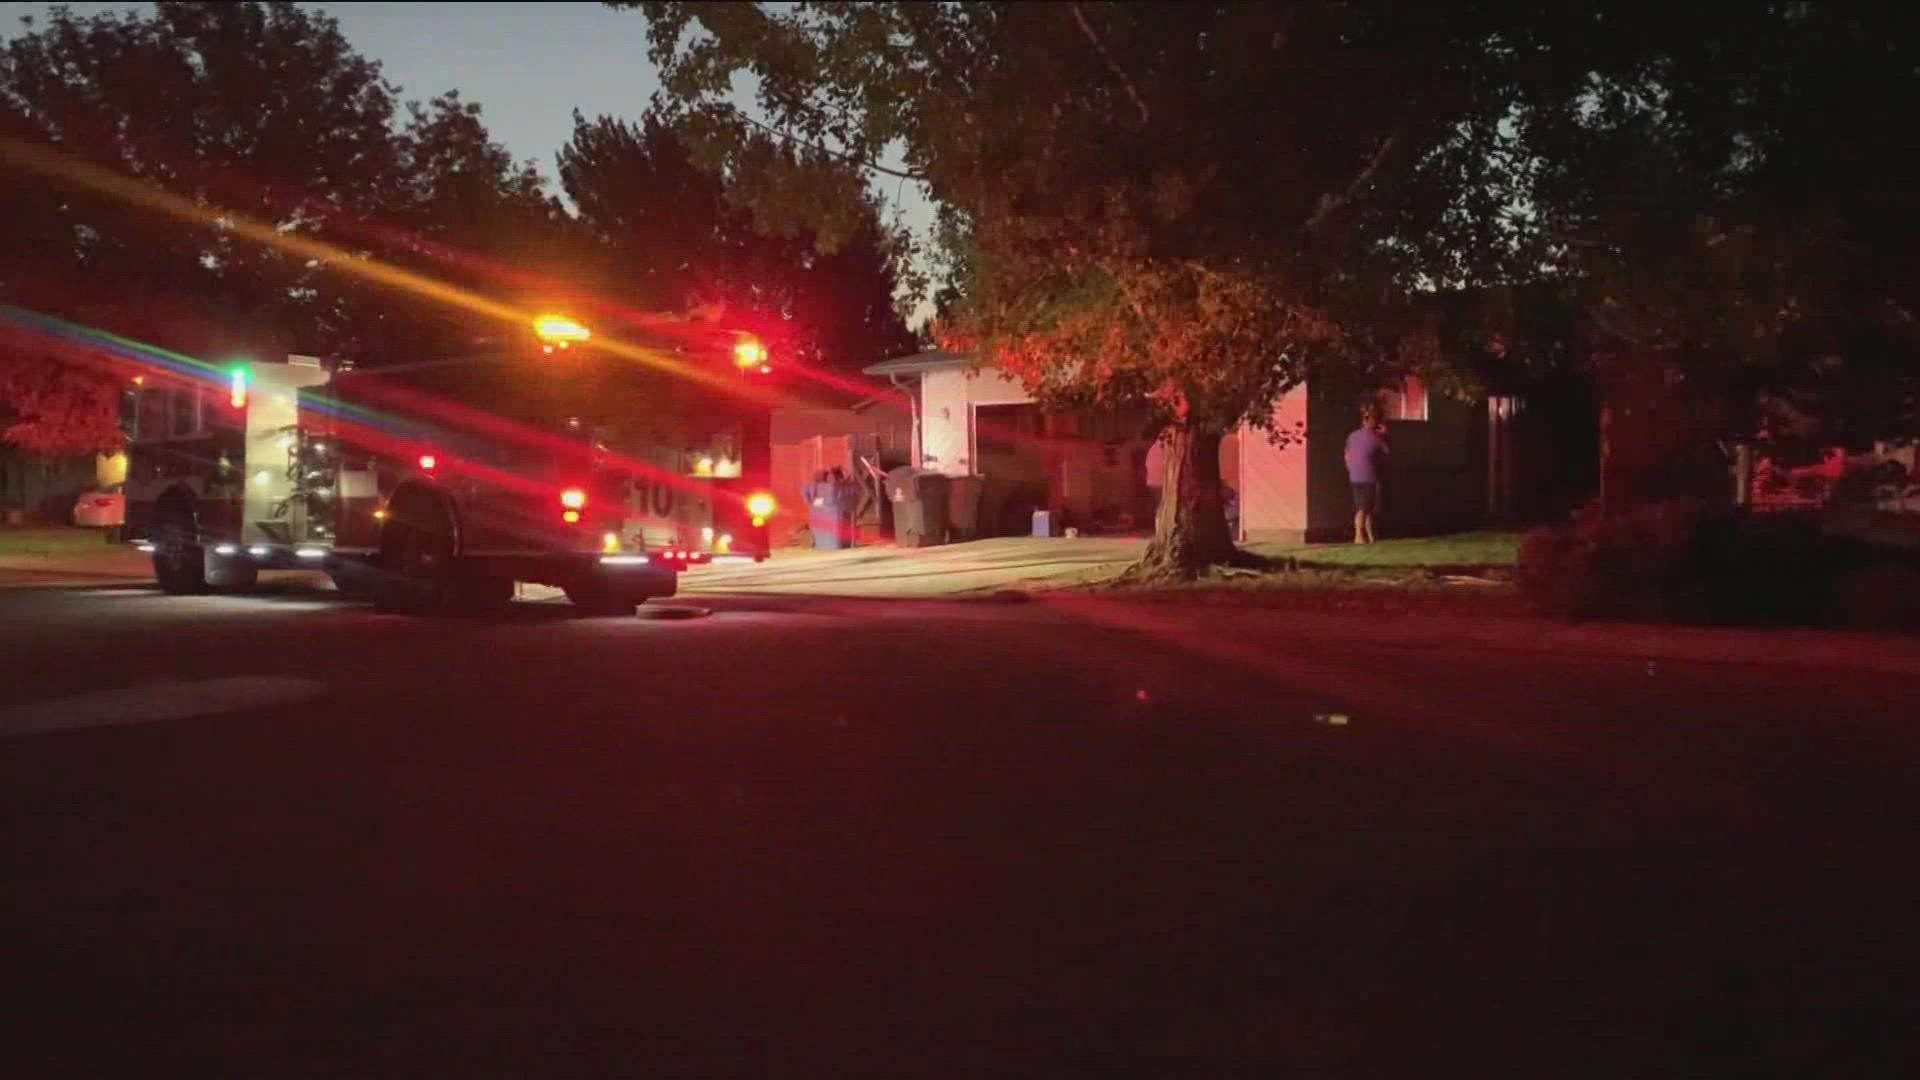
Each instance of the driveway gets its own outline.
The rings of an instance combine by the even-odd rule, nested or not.
[[[1010,589],[1057,588],[1109,579],[1137,559],[1147,541],[1141,538],[1047,538],[1010,537],[916,549],[880,546],[838,551],[783,548],[762,564],[721,564],[686,574],[680,584],[682,594],[758,593],[858,597],[924,598],[986,593]]]

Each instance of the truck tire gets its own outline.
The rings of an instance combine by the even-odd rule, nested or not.
[[[171,502],[166,502],[159,508],[153,532],[153,562],[156,580],[161,590],[169,595],[193,595],[207,592],[206,562],[207,553],[197,542],[197,528],[191,510]]]
[[[388,520],[381,534],[381,568],[376,589],[377,606],[384,611],[420,615],[456,613],[485,615],[497,612],[512,600],[513,581],[463,573],[457,558],[452,523],[442,507],[416,499]]]
[[[378,606],[385,611],[410,614],[429,614],[445,609],[451,599],[453,538],[450,528],[438,528],[424,513],[411,520],[403,520],[396,514],[383,528],[381,538],[381,574],[377,588]]]

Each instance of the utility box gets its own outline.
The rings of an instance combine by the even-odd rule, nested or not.
[[[1061,535],[1061,515],[1056,512],[1043,510],[1033,512],[1032,520],[1033,524],[1032,535],[1036,537],[1057,537]]]

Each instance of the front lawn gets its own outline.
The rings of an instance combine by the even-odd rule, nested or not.
[[[1179,603],[1215,603],[1375,613],[1385,615],[1422,611],[1447,613],[1506,614],[1518,611],[1518,596],[1510,581],[1521,534],[1485,531],[1419,539],[1384,540],[1372,545],[1313,545],[1251,544],[1248,550],[1270,561],[1269,569],[1217,568],[1195,582],[1105,586],[1109,595]]]
[[[108,543],[106,530],[52,527],[28,527],[14,528],[0,527],[0,558],[70,558],[112,554],[126,550],[124,545]]]
[[[1521,534],[1516,531],[1482,531],[1413,539],[1386,539],[1370,545],[1338,544],[1296,545],[1250,544],[1252,552],[1269,558],[1288,559],[1300,565],[1353,569],[1467,568],[1510,567],[1516,563]]]

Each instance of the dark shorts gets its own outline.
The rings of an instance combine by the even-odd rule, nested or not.
[[[1355,482],[1351,484],[1354,508],[1356,513],[1373,513],[1378,507],[1378,484],[1374,482]]]

